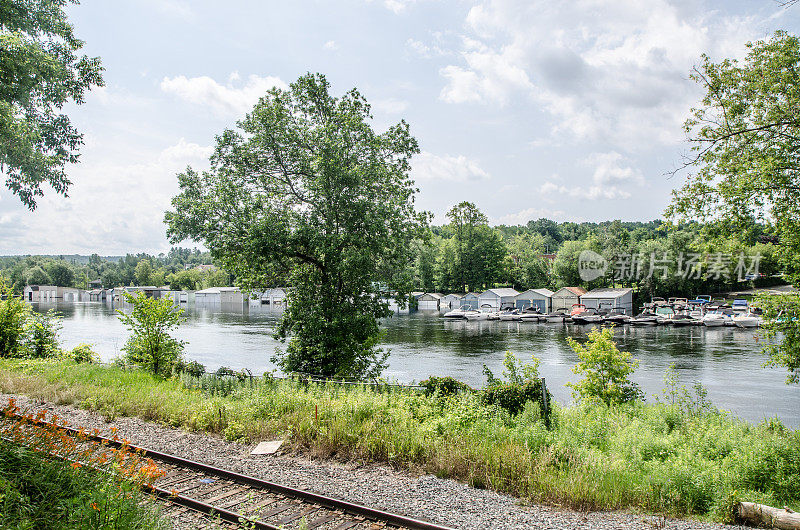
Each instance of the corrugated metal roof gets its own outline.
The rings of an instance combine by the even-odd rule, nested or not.
[[[581,296],[583,299],[606,298],[610,297],[615,298],[632,292],[634,290],[631,288],[598,288],[591,291]]]
[[[500,297],[516,296],[520,293],[514,289],[510,288],[497,288],[493,289],[489,289],[480,294],[479,296],[482,296],[487,293],[492,293]]]

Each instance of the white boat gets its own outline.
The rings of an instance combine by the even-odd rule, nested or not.
[[[524,312],[520,316],[519,320],[523,322],[538,322],[543,320],[546,316],[539,313],[533,312]]]
[[[712,311],[705,314],[702,318],[702,322],[704,326],[711,327],[717,327],[727,325],[728,322],[732,322],[732,317],[728,314],[720,310],[721,311]]]
[[[630,320],[628,323],[634,326],[654,326],[658,324],[656,315],[646,310]]]
[[[668,306],[661,306],[656,308],[655,313],[656,319],[658,324],[665,324],[669,322],[675,314],[675,312],[672,307]]]
[[[469,308],[458,308],[450,311],[444,314],[442,318],[453,319],[463,319],[467,317],[465,315]]]
[[[515,309],[510,310],[504,310],[499,313],[499,320],[504,321],[519,321],[521,316],[519,311]]]
[[[568,315],[564,312],[557,311],[557,312],[550,313],[544,316],[544,320],[549,323],[563,323]]]
[[[465,312],[464,317],[469,321],[475,321],[488,320],[489,312],[474,310],[470,310]]]
[[[762,318],[749,312],[745,314],[738,314],[732,317],[731,319],[736,327],[745,328],[752,328],[757,327],[761,324]]]

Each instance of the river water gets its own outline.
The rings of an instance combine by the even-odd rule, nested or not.
[[[673,362],[676,366],[681,384],[689,385],[699,381],[708,391],[708,396],[715,405],[749,421],[756,422],[776,416],[793,429],[800,427],[800,387],[785,385],[786,369],[763,367],[767,357],[760,351],[763,343],[757,331],[723,327],[641,327],[621,326],[614,331],[619,348],[631,352],[640,364],[633,378],[647,394],[649,400],[662,391],[664,371]],[[540,373],[547,381],[548,388],[562,404],[572,401],[570,389],[564,386],[566,382],[578,380],[571,370],[578,360],[566,341],[567,337],[584,339],[591,327],[565,324],[447,321],[437,313],[417,312],[410,315],[397,315],[384,322],[385,335],[383,344],[392,351],[383,377],[405,383],[419,381],[431,375],[452,376],[473,386],[481,386],[485,381],[482,371],[484,363],[498,375],[502,372],[502,361],[506,350],[511,351],[524,361],[534,354],[541,360]],[[241,312],[227,312],[205,308],[193,308],[185,315],[189,318],[174,335],[186,343],[185,358],[202,362],[210,371],[224,365],[235,369],[248,368],[256,375],[275,368],[270,359],[281,343],[272,338],[272,330],[280,318],[280,312],[257,307]],[[128,334],[111,306],[101,303],[42,305],[39,310],[56,308],[64,318],[60,338],[64,346],[70,348],[80,343],[90,343],[105,361],[119,356]]]

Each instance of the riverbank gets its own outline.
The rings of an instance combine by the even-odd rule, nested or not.
[[[61,362],[0,360],[0,391],[81,407],[119,424],[124,415],[246,442],[282,438],[288,451],[305,456],[333,458],[338,462],[363,462],[450,478],[531,501],[585,510],[635,509],[647,512],[728,521],[734,501],[745,500],[800,509],[800,434],[774,421],[754,426],[689,401],[679,405],[635,405],[612,408],[600,407],[554,408],[552,429],[546,429],[535,407],[528,407],[517,417],[483,404],[474,396],[467,394],[444,398],[400,390],[379,393],[371,389],[310,385],[281,381],[245,382],[224,388],[187,389],[179,380],[160,380],[142,372],[112,367]],[[246,455],[246,447],[232,445],[234,454]],[[146,447],[158,440],[138,439]]]

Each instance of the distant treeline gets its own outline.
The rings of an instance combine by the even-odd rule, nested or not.
[[[430,292],[454,292],[479,291],[490,287],[507,286],[521,290],[531,288],[557,289],[564,286],[599,287],[635,287],[642,297],[686,295],[722,292],[780,282],[778,260],[779,240],[767,225],[754,222],[742,229],[736,239],[721,236],[729,228],[707,224],[691,223],[678,227],[659,220],[644,222],[557,222],[546,219],[533,220],[524,225],[490,227],[484,215],[471,203],[460,203],[447,214],[451,222],[442,226],[431,226],[428,237],[414,242],[407,270],[399,271],[409,289]],[[123,257],[80,256],[18,256],[0,257],[0,272],[10,279],[18,292],[26,283],[88,288],[90,281],[100,279],[105,288],[134,285],[168,285],[173,288],[191,290],[235,284],[235,278],[223,269],[197,266],[214,264],[210,252],[174,247],[166,255],[128,254]],[[579,271],[579,257],[584,250],[594,251],[607,261],[606,273],[593,281],[582,281]],[[273,278],[275,285],[289,285],[289,278]]]
[[[0,272],[11,281],[16,292],[21,292],[25,285],[52,285],[89,289],[90,282],[100,279],[104,288],[125,286],[152,285],[158,286],[167,285],[175,289],[195,290],[211,286],[232,286],[232,278],[228,273],[215,267],[197,267],[212,264],[210,253],[194,249],[174,247],[167,254],[151,255],[145,253],[129,254],[123,257],[104,257],[94,254],[87,256],[78,255],[60,256],[10,256],[0,257]]]
[[[730,231],[730,227],[717,224],[690,223],[678,226],[659,220],[644,222],[611,221],[596,223],[557,222],[546,219],[531,220],[526,225],[489,227],[484,215],[471,203],[461,203],[448,212],[449,224],[431,227],[430,238],[415,245],[416,259],[408,272],[414,289],[429,292],[450,292],[479,291],[490,287],[507,286],[521,290],[531,288],[548,288],[554,290],[566,286],[579,286],[588,289],[600,287],[633,287],[643,296],[690,296],[706,293],[716,293],[782,282],[778,262],[780,242],[769,226],[755,221],[742,223],[735,238],[722,236]],[[605,274],[592,281],[583,281],[579,272],[579,257],[586,249],[595,252],[607,261]]]

